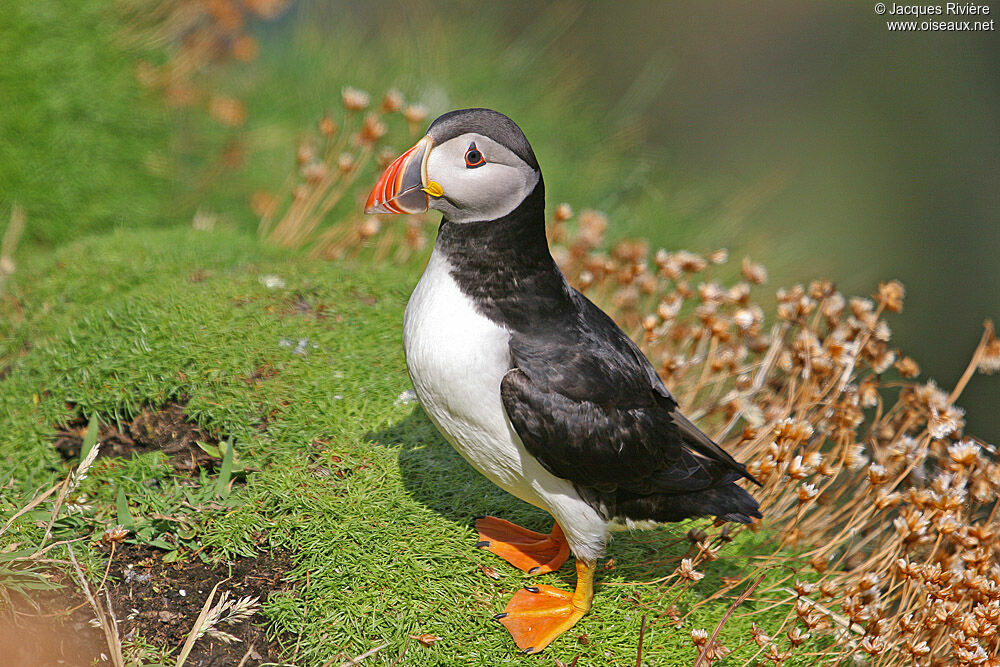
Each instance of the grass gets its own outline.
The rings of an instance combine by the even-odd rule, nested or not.
[[[0,437],[0,460],[5,461],[5,512],[65,475],[66,465],[51,446],[55,426],[82,412],[108,422],[129,420],[144,406],[185,399],[188,412],[209,432],[232,438],[241,462],[254,471],[225,498],[217,498],[215,479],[204,475],[193,484],[174,472],[157,453],[126,460],[99,458],[80,487],[87,506],[57,528],[60,540],[102,533],[103,527],[164,513],[186,501],[195,507],[177,558],[203,557],[233,559],[264,549],[288,549],[294,556],[296,593],[272,596],[263,605],[274,629],[299,637],[288,649],[298,664],[321,664],[335,655],[355,656],[388,641],[371,663],[389,663],[405,649],[411,664],[506,664],[520,661],[506,633],[489,619],[525,579],[491,555],[474,549],[473,516],[491,512],[539,529],[548,526],[546,515],[504,494],[466,465],[436,432],[416,405],[396,402],[409,385],[401,353],[399,322],[415,268],[356,266],[305,260],[224,232],[173,231],[141,234],[120,232],[77,242],[21,266],[5,304],[23,304],[19,318],[7,318],[11,342],[30,345],[0,384],[0,410],[6,425]],[[642,616],[651,621],[664,605],[656,579],[670,574],[686,548],[682,527],[617,538],[608,552],[618,565],[600,575],[596,610],[548,654],[568,662],[575,656],[608,664],[633,664]],[[693,654],[686,632],[661,621],[647,626],[643,655],[658,664],[687,664]],[[706,570],[709,575],[677,602],[680,607],[719,588],[721,577],[739,573],[760,542],[747,533]],[[35,542],[41,530],[26,516],[3,539],[4,544]],[[713,626],[729,601],[700,608],[685,627]],[[746,636],[749,619],[730,619],[722,638]],[[573,585],[570,567],[540,580],[563,587]],[[442,638],[426,649],[408,637],[428,633]],[[267,379],[246,382],[265,363],[274,371]],[[281,342],[309,339],[303,355]],[[260,277],[280,276],[284,287],[266,287]],[[90,555],[90,571],[101,573],[101,561]],[[479,570],[488,566],[500,573],[496,581]],[[132,534],[131,539],[153,541],[157,536]],[[124,520],[118,494],[128,503]]]
[[[0,219],[7,220],[12,203],[20,204],[28,218],[26,240],[38,244],[62,243],[77,235],[120,227],[161,226],[175,223],[167,214],[172,189],[168,155],[171,133],[168,115],[158,100],[143,93],[133,74],[135,53],[122,50],[117,44],[113,6],[100,0],[66,3],[59,0],[14,0],[6,3],[0,19],[0,60],[7,64],[0,72],[0,175]]]

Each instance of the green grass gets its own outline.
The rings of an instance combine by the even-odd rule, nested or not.
[[[0,101],[0,228],[6,223],[12,202],[20,204],[27,214],[27,240],[37,243],[56,244],[80,234],[115,228],[174,224],[176,220],[166,215],[173,189],[168,172],[157,171],[153,165],[166,165],[171,135],[167,112],[158,100],[142,92],[133,74],[136,54],[121,49],[115,33],[120,29],[112,3],[96,0],[8,0],[0,14]]]
[[[121,520],[115,501],[120,489],[136,522],[185,500],[204,508],[190,517],[187,537],[210,559],[236,558],[274,547],[289,550],[295,562],[295,593],[271,596],[264,609],[274,629],[300,635],[299,664],[321,664],[339,651],[354,656],[386,641],[390,644],[369,662],[389,665],[408,643],[407,664],[512,664],[522,662],[504,630],[490,620],[526,578],[491,555],[474,549],[473,516],[489,512],[543,530],[550,518],[500,491],[468,466],[439,436],[416,404],[395,404],[399,394],[410,387],[401,352],[401,313],[418,269],[323,263],[298,258],[232,234],[177,230],[142,234],[121,232],[75,242],[23,265],[4,304],[11,371],[0,383],[0,463],[5,471],[3,514],[64,475],[68,467],[50,445],[55,426],[79,412],[109,421],[130,419],[141,407],[182,399],[197,422],[220,437],[232,437],[241,462],[255,471],[225,499],[214,498],[215,480],[205,475],[194,484],[176,475],[157,453],[125,461],[100,459],[81,488],[91,506],[59,529],[65,539]],[[633,665],[642,615],[652,618],[665,606],[660,588],[647,582],[670,573],[685,546],[667,542],[689,528],[683,525],[654,532],[620,536],[608,550],[618,567],[600,573],[594,611],[547,653],[567,662],[580,652],[584,663]],[[725,600],[701,608],[681,631],[662,620],[648,628],[644,645],[649,664],[688,664],[693,654],[686,635],[692,627],[712,628],[729,603]],[[720,577],[736,574],[759,548],[759,538],[749,535],[724,549],[722,559],[706,567],[707,577],[678,600],[681,608],[718,589]],[[748,633],[749,618],[731,619],[722,636],[733,647]],[[28,516],[3,540],[31,542],[39,533]],[[573,585],[572,567],[537,580],[566,588]],[[424,632],[443,637],[432,648],[424,648],[407,637]],[[254,383],[245,380],[266,363],[277,372]],[[262,275],[280,275],[286,286],[270,289],[259,281]],[[481,574],[479,565],[493,566],[502,576],[496,581]],[[308,339],[303,355],[280,343]],[[15,358],[10,344],[29,348]],[[584,632],[591,640],[586,646],[575,641]]]

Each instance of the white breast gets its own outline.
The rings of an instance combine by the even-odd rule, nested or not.
[[[527,452],[506,416],[500,396],[500,382],[510,368],[508,331],[477,312],[472,302],[459,288],[450,274],[448,260],[435,250],[423,275],[412,295],[405,311],[403,337],[407,366],[417,395],[429,417],[445,437],[466,460],[497,485],[521,499],[552,513],[563,528],[576,555],[591,560],[602,554],[606,533],[606,522],[588,505],[582,501],[570,482],[551,475]]]

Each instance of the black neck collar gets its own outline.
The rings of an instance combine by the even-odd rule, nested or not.
[[[537,185],[515,210],[497,220],[459,223],[442,220],[435,248],[435,252],[441,252],[451,265],[451,274],[462,291],[472,299],[479,312],[493,321],[522,332],[570,308],[570,289],[550,254],[545,233],[544,186],[540,177]]]

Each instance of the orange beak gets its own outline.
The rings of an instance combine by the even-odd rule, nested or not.
[[[425,136],[415,145],[392,162],[377,181],[367,200],[365,210],[365,214],[395,214],[424,212],[428,210],[430,199],[427,187],[427,161],[433,141],[429,136]]]

